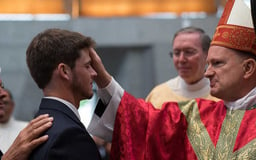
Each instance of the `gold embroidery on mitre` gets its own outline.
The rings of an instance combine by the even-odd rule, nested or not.
[[[256,42],[256,37],[253,28],[249,28],[240,26],[230,25],[222,25],[218,26],[212,40],[211,45],[218,45],[226,47],[240,50],[245,51],[254,52],[252,53],[256,54],[255,50]]]
[[[229,33],[227,32],[223,32],[222,37],[222,38],[227,39],[229,37]],[[220,34],[219,33],[219,35],[220,35]]]
[[[234,28],[230,30],[230,33],[229,40],[232,45],[238,48],[249,48],[247,49],[251,48],[251,47],[253,40],[251,36],[250,35],[250,31],[246,30],[248,29],[243,29],[236,27],[234,27]]]

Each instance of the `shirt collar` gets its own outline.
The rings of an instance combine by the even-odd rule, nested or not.
[[[43,97],[49,99],[53,99],[61,102],[65,104],[68,108],[72,110],[79,120],[81,120],[78,110],[74,105],[67,101],[63,99],[56,97],[49,96],[47,97]]]
[[[179,75],[179,78],[181,82],[181,88],[191,91],[196,91],[201,89],[205,87],[206,86],[210,86],[210,83],[208,78],[203,78],[197,82],[193,84],[187,84]]]
[[[243,109],[247,109],[247,108],[251,107],[256,104],[256,97],[255,99],[256,91],[256,87],[250,91],[247,95],[235,101],[231,102],[224,102],[228,109],[229,108],[231,110]]]

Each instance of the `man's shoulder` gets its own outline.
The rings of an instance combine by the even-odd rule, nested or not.
[[[178,77],[174,77],[174,78],[168,80],[158,84],[152,89],[152,91],[161,90],[166,90],[168,88],[171,88],[169,87],[171,83],[172,84],[176,84],[178,80]]]

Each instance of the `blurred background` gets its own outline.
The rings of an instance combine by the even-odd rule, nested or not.
[[[125,89],[137,97],[144,98],[155,85],[177,75],[170,58],[168,55],[171,49],[171,40],[175,32],[182,27],[189,26],[202,27],[211,37],[214,32],[226,1],[224,0],[10,0],[0,0],[0,65],[2,68],[1,76],[5,84],[6,88],[10,89],[13,94],[16,105],[14,115],[17,119],[24,120],[29,120],[33,118],[42,97],[42,93],[37,87],[33,81],[26,66],[25,55],[26,49],[32,38],[38,33],[48,28],[61,28],[79,32],[87,36],[91,36],[97,43],[96,49],[102,58],[103,62],[108,70]],[[92,99],[81,102],[80,112],[86,125],[90,119],[90,113],[92,113],[97,99],[96,93]]]

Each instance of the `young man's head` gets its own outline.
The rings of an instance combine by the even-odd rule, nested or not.
[[[56,29],[49,29],[40,33],[34,37],[29,46],[26,53],[27,59],[27,63],[31,74],[33,78],[37,84],[39,88],[43,89],[47,84],[50,80],[53,72],[61,62],[67,65],[72,69],[75,65],[76,60],[80,57],[80,51],[85,48],[94,47],[94,41],[90,37],[86,37],[79,33],[66,30]]]
[[[202,29],[194,27],[185,27],[187,28],[183,28],[176,32],[173,39],[172,44],[173,51],[171,54],[173,61],[175,67],[180,77],[182,77],[186,83],[191,84],[195,83],[199,81],[204,77],[204,73],[206,64],[206,59],[211,40],[210,38]]]
[[[35,36],[28,47],[26,54],[26,60],[31,74],[38,87],[44,90],[44,93],[51,94],[47,96],[58,96],[65,93],[68,94],[72,94],[73,98],[78,100],[80,99],[91,98],[92,94],[92,86],[93,78],[96,74],[96,73],[91,66],[91,60],[89,54],[89,48],[94,47],[95,43],[90,37],[86,37],[79,33],[66,30],[58,29],[49,29],[42,32]]]

